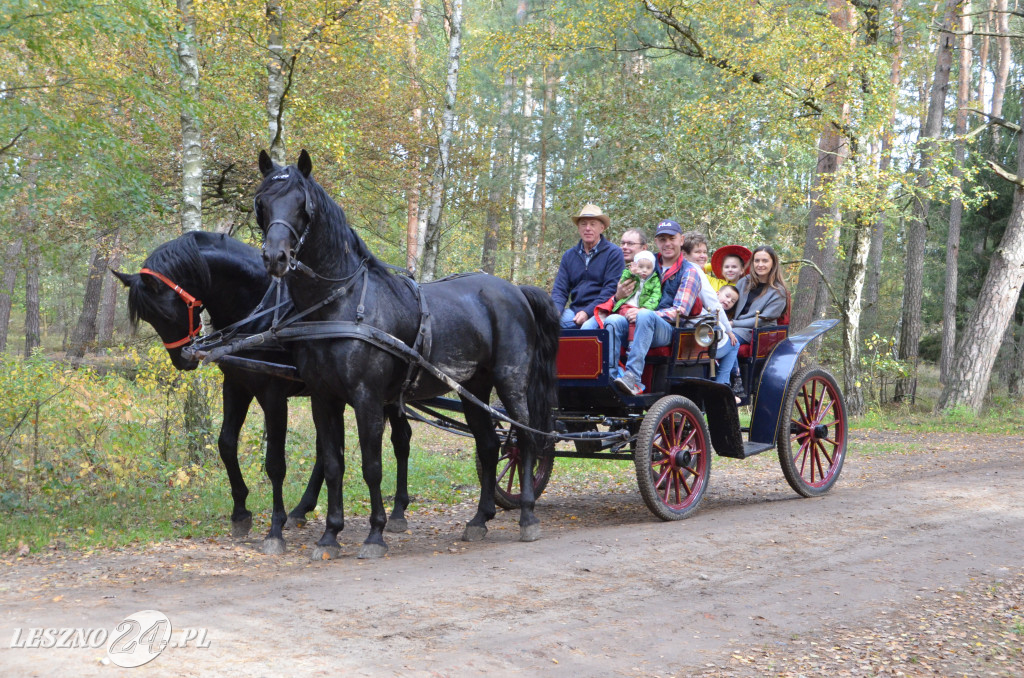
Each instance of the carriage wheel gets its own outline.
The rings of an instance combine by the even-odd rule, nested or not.
[[[845,458],[847,439],[847,422],[845,400],[834,378],[829,372],[819,368],[807,368],[792,378],[785,398],[782,423],[777,440],[778,455],[783,472],[788,482],[795,491],[805,497],[819,496],[829,491],[839,477]]]
[[[659,399],[645,416],[638,435],[634,456],[638,485],[642,496],[650,511],[663,520],[678,520],[688,517],[699,505],[707,489],[711,466],[709,434],[703,415],[694,403],[685,397],[673,395]]]
[[[520,508],[521,493],[520,488],[522,467],[519,447],[515,439],[509,438],[501,448],[497,465],[495,495],[495,503],[503,509],[512,510]],[[534,461],[534,495],[536,500],[540,497],[549,482],[554,461],[553,454],[544,454],[537,457]],[[476,461],[478,478],[483,483],[483,475],[479,457]]]

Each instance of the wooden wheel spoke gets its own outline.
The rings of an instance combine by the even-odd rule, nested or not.
[[[512,462],[511,457],[506,457],[506,462],[504,466],[497,475],[497,484],[500,484],[502,480],[509,472],[513,468],[514,464]]]
[[[820,466],[822,456],[828,463],[827,465],[830,469],[834,462],[834,456],[829,454],[829,451],[825,447],[823,443],[819,440],[817,443],[817,447],[820,453],[818,460]],[[822,478],[824,478],[825,472],[821,471]]]

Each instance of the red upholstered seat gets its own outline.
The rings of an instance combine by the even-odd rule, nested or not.
[[[791,298],[787,291],[787,304],[783,313],[773,324],[761,326],[757,331],[759,337],[758,346],[760,357],[765,357],[769,349],[782,340],[788,333],[788,327],[790,319],[791,303]],[[752,351],[752,344],[741,344],[737,354],[739,359],[750,359]],[[781,332],[775,328],[782,325]]]

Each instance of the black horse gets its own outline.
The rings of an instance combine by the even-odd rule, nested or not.
[[[558,316],[549,296],[539,288],[515,285],[485,273],[442,280],[418,288],[407,278],[390,273],[346,222],[343,211],[311,176],[312,162],[303,150],[296,165],[281,168],[262,151],[258,163],[264,178],[256,194],[254,208],[265,239],[263,256],[269,274],[286,278],[294,303],[305,321],[332,321],[332,326],[319,325],[321,330],[344,327],[356,334],[380,336],[380,329],[415,349],[480,401],[487,402],[493,387],[510,417],[540,431],[550,431],[556,398],[555,360],[559,335]],[[313,416],[324,457],[328,496],[326,528],[312,557],[331,558],[341,554],[336,534],[344,527],[342,484],[344,470],[339,413],[346,402],[355,408],[362,459],[362,472],[371,496],[370,530],[358,557],[380,557],[388,550],[382,534],[386,521],[380,490],[381,470],[382,405],[403,400],[413,401],[446,393],[451,388],[425,371],[417,371],[394,352],[359,338],[314,338],[310,335],[292,344],[298,370],[311,390]],[[500,441],[489,413],[461,396],[467,423],[475,438],[482,480],[478,509],[464,530],[463,539],[474,541],[486,536],[486,522],[495,515],[495,475]],[[540,536],[539,521],[534,512],[533,462],[545,441],[544,437],[519,428],[516,435],[522,453],[520,539],[531,542]],[[317,332],[317,323],[308,326],[310,334]]]
[[[222,234],[191,232],[157,247],[145,261],[141,272],[133,275],[112,271],[129,289],[128,308],[133,326],[142,320],[151,324],[160,336],[176,369],[193,370],[199,363],[185,358],[181,351],[199,332],[201,307],[207,308],[215,328],[224,328],[244,320],[264,296],[271,282],[258,250]],[[237,448],[238,436],[254,397],[264,411],[266,434],[266,471],[273,485],[273,513],[270,531],[263,543],[264,554],[284,553],[283,527],[305,525],[307,513],[315,507],[323,481],[323,457],[318,453],[305,491],[297,507],[285,515],[282,490],[286,469],[284,450],[287,431],[287,398],[305,394],[305,385],[299,381],[232,365],[218,364],[223,373],[223,419],[218,442],[220,455],[228,474],[234,505],[231,517],[233,537],[245,537],[251,529],[252,514],[246,507],[248,489],[239,470]],[[386,411],[390,423],[398,470],[395,504],[388,526],[391,531],[406,530],[405,510],[408,506],[407,471],[411,427],[395,406]],[[290,351],[278,350],[247,350],[238,356],[285,365],[294,365]],[[268,314],[243,326],[245,333],[255,333],[269,328],[273,315]]]

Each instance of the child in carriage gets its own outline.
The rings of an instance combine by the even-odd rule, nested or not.
[[[662,293],[660,279],[656,271],[655,257],[652,252],[644,250],[635,254],[632,263],[622,271],[619,284],[631,281],[635,282],[633,295],[625,299],[617,300],[613,296],[609,299],[595,308],[595,315],[598,320],[598,326],[603,326],[604,319],[611,313],[623,314],[627,308],[632,307],[656,310]]]
[[[704,266],[704,270],[713,289],[717,291],[726,285],[735,285],[743,275],[747,263],[750,259],[751,253],[749,249],[740,245],[727,245],[718,248]]]

